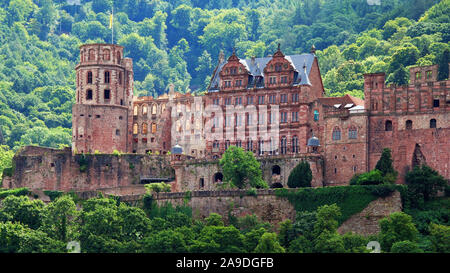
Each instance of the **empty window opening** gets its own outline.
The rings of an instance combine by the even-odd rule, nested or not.
[[[92,100],[93,98],[93,92],[90,88],[89,90],[87,90],[86,96],[86,100]]]
[[[439,107],[440,105],[440,103],[438,99],[434,99],[433,102],[433,107]]]
[[[204,183],[204,178],[200,178],[199,185],[200,188],[204,188],[205,184]]]
[[[116,136],[120,136],[120,130],[118,129],[116,129]]]
[[[430,128],[436,128],[437,127],[437,123],[436,119],[431,119],[430,122]]]
[[[110,83],[110,72],[108,71],[107,70],[104,74],[104,79],[105,77],[104,81],[105,79],[105,83]]]
[[[275,164],[272,168],[272,175],[279,175],[281,174],[281,170],[280,166],[276,165]]]
[[[385,131],[392,131],[393,129],[392,125],[392,121],[388,120],[385,122]]]
[[[411,120],[407,120],[406,123],[406,130],[411,130],[412,128],[413,123],[412,122]]]
[[[214,177],[214,182],[218,182],[219,183],[223,181],[223,174],[219,172],[215,174]]]
[[[110,98],[110,90],[109,89],[105,89],[104,92],[104,98],[105,100],[109,100]]]
[[[88,84],[92,84],[93,80],[93,76],[91,71],[90,70],[87,74],[87,82]]]

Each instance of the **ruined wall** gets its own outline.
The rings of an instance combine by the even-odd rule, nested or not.
[[[416,144],[418,144],[427,164],[449,180],[450,176],[450,152],[450,130],[449,126],[450,122],[450,115],[447,113],[429,113],[431,114],[404,115],[398,116],[394,115],[388,116],[374,116],[370,117],[369,161],[369,170],[374,168],[381,155],[383,148],[390,148],[392,151],[392,155],[394,167],[399,173],[398,179],[400,183],[404,182],[404,174],[412,168],[413,156]],[[386,120],[392,121],[392,131],[386,131],[385,126]],[[436,128],[430,128],[430,120],[434,118],[437,122]],[[412,129],[405,129],[406,120],[412,121]]]
[[[286,219],[295,220],[295,209],[287,199],[276,197],[273,190],[257,190],[257,196],[250,196],[246,195],[246,190],[231,190],[227,191],[200,191],[192,192],[190,198],[186,198],[186,192],[174,193],[160,193],[154,196],[158,205],[162,205],[169,201],[173,205],[186,205],[192,207],[193,217],[197,218],[203,218],[208,217],[210,213],[217,213],[223,216],[225,221],[229,221],[229,215],[237,217],[254,214],[258,216],[261,220],[276,224]]]
[[[118,155],[96,154],[87,154],[84,159],[82,154],[77,154],[73,156],[70,149],[59,150],[47,148],[27,146],[22,149],[14,158],[15,170],[13,177],[4,179],[3,187],[10,188],[26,187],[30,189],[69,191],[69,190],[80,191],[85,191],[109,188],[124,187],[134,185],[139,185],[141,177],[173,178],[175,173],[170,164],[169,158],[162,156],[155,156],[128,154]]]
[[[321,156],[317,154],[307,154],[295,156],[270,156],[257,158],[261,165],[263,179],[271,186],[276,183],[279,183],[285,187],[287,187],[288,178],[291,172],[305,157],[311,168],[313,179],[311,183],[313,187],[323,187],[323,161]],[[193,160],[180,161],[173,164],[176,174],[176,182],[174,188],[178,191],[215,190],[219,189],[221,185],[220,181],[217,181],[218,175],[222,173],[218,160]]]
[[[357,173],[362,173],[368,171],[367,167],[368,149],[367,126],[367,117],[366,113],[348,114],[348,116],[342,116],[347,110],[344,109],[333,114],[328,114],[324,120],[325,135],[324,140],[325,174],[326,186],[348,185],[351,178]],[[340,130],[340,140],[333,140],[333,130]],[[350,130],[356,131],[356,136],[350,136]]]
[[[389,216],[391,213],[398,212],[402,210],[402,206],[400,194],[397,190],[391,195],[384,198],[380,198],[371,202],[364,210],[359,213],[352,216],[348,219],[338,228],[338,233],[343,234],[349,232],[366,235],[372,234],[376,234],[380,232],[379,221],[385,217]]]

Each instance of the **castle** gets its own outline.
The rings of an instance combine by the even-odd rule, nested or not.
[[[395,169],[399,172],[398,183],[403,183],[404,174],[415,165],[425,163],[435,169],[446,178],[450,179],[450,80],[437,81],[437,65],[410,68],[410,85],[403,86],[385,85],[385,73],[364,74],[365,101],[348,95],[341,97],[326,97],[314,46],[310,53],[298,55],[284,55],[279,47],[272,57],[241,59],[234,53],[227,59],[221,54],[205,95],[180,94],[171,84],[168,93],[157,97],[133,97],[133,67],[131,59],[123,57],[123,47],[110,44],[88,44],[80,47],[80,62],[76,67],[76,100],[72,115],[73,129],[72,149],[61,150],[26,146],[14,159],[16,171],[13,176],[4,178],[3,187],[25,187],[52,190],[88,190],[121,188],[159,181],[171,182],[173,191],[202,190],[216,189],[224,179],[217,161],[229,146],[234,145],[253,152],[261,164],[264,178],[272,188],[286,186],[290,171],[302,160],[308,160],[313,173],[312,187],[347,185],[354,174],[368,171],[374,168],[384,148],[391,148]],[[113,154],[126,153],[124,158]]]

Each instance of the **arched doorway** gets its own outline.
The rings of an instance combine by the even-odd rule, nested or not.
[[[214,182],[222,182],[223,180],[223,174],[219,172],[217,172],[214,176]]]
[[[281,170],[280,166],[276,165],[275,164],[272,168],[272,175],[279,175],[281,174]]]

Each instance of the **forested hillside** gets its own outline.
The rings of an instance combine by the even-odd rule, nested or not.
[[[347,92],[362,98],[363,72],[387,71],[389,82],[403,83],[407,80],[405,73],[408,66],[437,63],[444,50],[449,48],[450,24],[450,0],[381,0],[378,6],[375,1],[351,0],[235,0],[231,1],[209,0],[116,0],[114,4],[114,42],[125,46],[126,55],[134,60],[136,95],[157,95],[165,92],[169,83],[174,83],[178,91],[200,92],[205,90],[221,49],[227,57],[235,46],[239,57],[260,57],[273,54],[279,42],[285,55],[307,52],[315,45],[326,90],[329,95],[340,95]],[[32,144],[55,147],[71,144],[71,106],[74,102],[75,78],[74,67],[78,61],[79,47],[82,43],[99,42],[111,43],[112,32],[109,28],[112,0],[0,0],[0,138],[1,152]]]

